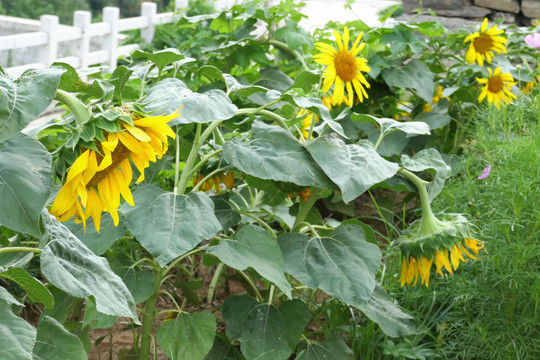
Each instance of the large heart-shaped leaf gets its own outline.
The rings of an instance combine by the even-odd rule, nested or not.
[[[53,67],[47,69],[29,70],[23,73],[17,80],[13,81],[0,70],[0,143],[10,138],[18,133],[23,129],[50,105],[55,95],[62,74],[65,70],[57,67]]]
[[[232,239],[224,239],[216,246],[207,251],[216,256],[227,265],[238,270],[244,270],[250,267],[257,271],[260,275],[277,285],[290,299],[291,295],[291,288],[285,276],[283,258],[280,248],[276,241],[269,232],[259,227],[251,225],[247,225],[237,231]]]
[[[381,74],[386,83],[390,86],[394,86],[400,88],[411,88],[415,90],[422,99],[431,104],[434,91],[434,75],[426,64],[419,60],[413,60],[402,66],[390,69],[384,69]]]
[[[75,335],[66,330],[63,325],[53,318],[45,315],[39,322],[37,330],[37,340],[33,351],[34,355],[33,360],[84,360],[88,358],[81,340]]]
[[[210,238],[221,230],[221,225],[214,214],[214,206],[212,200],[203,192],[193,192],[188,195],[175,195],[169,192],[165,192],[153,185],[144,185],[135,191],[133,195],[135,206],[133,207],[126,203],[121,207],[127,221],[127,228],[137,239],[156,259],[159,263],[163,265],[190,250],[204,239]]]
[[[54,298],[47,288],[39,281],[30,275],[25,269],[16,267],[8,269],[2,268],[0,265],[0,276],[15,282],[26,292],[30,300],[34,302],[40,302],[50,309],[54,307]]]
[[[39,227],[40,214],[46,202],[50,192],[51,172],[51,156],[43,145],[36,140],[25,135],[19,134],[7,141],[0,143],[0,223],[12,229],[40,238],[41,234]]]
[[[378,124],[380,131],[383,137],[395,131],[400,131],[410,135],[430,135],[430,127],[424,122],[416,121],[412,121],[402,122],[387,118],[379,118],[371,115],[365,114],[360,114],[352,113],[351,118],[355,121],[360,121],[365,122],[374,123]]]
[[[77,237],[92,251],[97,255],[101,255],[107,251],[113,244],[125,234],[125,227],[121,221],[118,226],[115,226],[112,217],[109,213],[104,213],[101,218],[100,232],[98,233],[93,223],[93,218],[86,219],[86,228],[85,230],[82,223],[77,223],[73,220],[69,220],[64,225]]]
[[[43,223],[51,241],[44,247],[41,257],[41,269],[46,278],[56,287],[76,297],[82,298],[93,295],[95,299],[98,311],[110,315],[131,317],[138,323],[134,300],[126,286],[122,281],[111,269],[106,259],[95,255],[75,236],[62,224],[46,211],[43,211]]]
[[[215,120],[224,119],[229,119],[235,115],[237,108],[223,91],[217,89],[213,89],[203,93],[199,93],[191,91],[181,80],[174,78],[168,78],[159,82],[148,90],[147,95],[144,101],[147,105],[145,107],[145,111],[152,112],[156,115],[168,115],[176,111],[183,105],[180,116],[172,120],[169,125],[185,124],[192,123],[207,123]]]
[[[379,284],[377,284],[370,299],[366,305],[360,308],[366,316],[379,325],[386,335],[393,337],[401,337],[418,333],[419,329],[413,317],[403,312],[403,311],[384,290]]]
[[[223,147],[224,157],[227,162],[243,172],[262,179],[289,182],[302,186],[314,186],[320,188],[335,188],[332,183],[298,140],[287,131],[277,126],[268,125],[261,121],[255,121],[252,126],[253,140],[247,144],[238,140],[226,141]]]
[[[142,60],[146,60],[150,61],[155,64],[158,68],[160,72],[165,68],[165,66],[173,63],[177,61],[185,58],[185,56],[179,52],[179,50],[175,48],[169,48],[161,50],[152,52],[146,52],[138,49],[134,51],[131,55],[132,59]]]
[[[160,326],[157,332],[157,338],[160,346],[170,360],[182,360],[186,359],[195,360],[203,360],[212,347],[216,333],[216,319],[214,315],[206,310],[200,313],[179,313],[177,317],[170,321],[163,322]]]
[[[277,306],[262,304],[251,298],[243,296],[228,297],[223,306],[223,317],[227,322],[226,332],[230,339],[238,340],[241,344],[242,353],[247,360],[287,360],[294,350],[301,335],[310,318],[310,312],[307,306],[300,300],[287,301]]]
[[[285,261],[285,271],[290,274],[309,287],[320,289],[348,304],[356,306],[363,306],[367,304],[373,292],[375,285],[375,276],[380,265],[381,253],[377,245],[366,241],[366,235],[372,237],[373,233],[367,233],[362,226],[351,224],[338,226],[328,237],[318,237],[310,238],[305,235],[297,233],[290,233],[282,235],[278,239]]]
[[[336,136],[321,136],[319,138],[306,142],[304,146],[330,179],[337,184],[342,192],[344,201],[347,202],[353,200],[372,186],[395,175],[399,167],[397,164],[388,161],[381,157],[374,148],[371,142],[363,140],[356,144],[345,144],[341,139]]]
[[[0,298],[0,359],[11,360],[32,360],[32,352],[36,339],[36,329],[30,324],[13,313],[9,304]]]
[[[426,186],[428,191],[428,198],[431,202],[441,191],[443,189],[446,178],[450,175],[451,169],[445,162],[438,151],[433,148],[428,148],[420,151],[411,158],[407,155],[402,155],[401,160],[403,166],[410,171],[419,172],[430,169],[434,170],[433,180]]]
[[[321,359],[330,360],[354,360],[354,354],[341,337],[337,336],[335,336],[322,343],[318,343],[312,342],[308,343],[307,348],[302,351],[294,360],[323,360]]]
[[[133,263],[133,260],[123,254],[117,254],[116,258],[109,259],[111,269],[119,276],[129,289],[136,303],[138,304],[148,299],[153,291],[154,275],[152,272],[144,270],[138,267],[132,267]]]

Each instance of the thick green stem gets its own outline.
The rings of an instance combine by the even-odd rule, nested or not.
[[[18,252],[31,252],[41,254],[42,252],[42,250],[37,248],[21,247],[6,247],[4,248],[0,248],[0,255],[1,253]]]
[[[177,194],[184,194],[189,180],[193,175],[193,171],[196,159],[197,159],[199,151],[201,147],[206,141],[208,137],[212,134],[215,128],[221,124],[225,120],[214,120],[208,127],[201,135],[202,124],[198,123],[194,142],[189,155],[187,159],[178,184],[174,186],[177,187]]]
[[[207,295],[207,304],[210,304],[213,300],[218,281],[222,272],[224,267],[224,263],[219,263],[216,268],[214,275],[210,284],[209,287]]]
[[[309,71],[309,69],[305,61],[301,55],[295,50],[290,49],[290,47],[285,43],[275,40],[268,40],[269,44],[281,49],[289,52],[298,60],[299,60],[304,70]]]
[[[175,163],[175,170],[174,191],[174,195],[178,194],[177,193],[177,187],[179,182],[180,174],[179,164],[180,162],[180,143],[178,133],[178,126],[176,126],[176,142]]]
[[[426,187],[427,182],[426,182],[411,172],[401,167],[397,172],[409,180],[414,184],[418,191],[422,209],[422,213],[421,224],[419,228],[420,233],[429,233],[436,232],[443,224],[433,213],[431,208],[429,199]]]
[[[152,342],[153,328],[154,323],[155,311],[156,302],[160,292],[162,275],[162,268],[156,263],[154,263],[153,272],[155,277],[154,280],[153,292],[147,301],[145,307],[144,316],[142,325],[141,340],[141,346],[140,359],[144,360],[148,360],[150,355],[150,346]]]
[[[291,230],[295,231],[301,226],[305,219],[307,215],[315,203],[320,197],[322,190],[318,189],[314,189],[311,193],[310,197],[308,198],[306,202],[300,202],[299,208],[296,217],[295,222]]]
[[[242,108],[244,109],[240,109],[236,112],[235,116],[246,115],[254,115],[259,114],[267,117],[270,118],[275,121],[283,128],[287,130],[288,130],[287,121],[287,119],[286,119],[281,116],[276,114],[271,111],[263,109],[257,108]]]
[[[58,89],[56,93],[55,99],[67,106],[73,114],[75,118],[78,125],[82,125],[89,120],[92,114],[91,110],[85,105],[77,98],[69,93],[65,91]]]

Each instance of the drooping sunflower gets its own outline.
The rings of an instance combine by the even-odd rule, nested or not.
[[[327,66],[323,75],[324,80],[323,85],[323,91],[328,92],[334,84],[332,98],[334,105],[343,103],[346,98],[350,104],[353,104],[354,91],[361,103],[363,99],[369,97],[364,87],[369,88],[370,86],[362,73],[371,71],[365,58],[356,56],[365,47],[365,43],[360,43],[364,33],[360,32],[349,51],[349,31],[346,26],[342,36],[336,31],[333,32],[338,48],[337,50],[331,46],[325,43],[317,42],[315,46],[322,53],[314,56],[314,61]],[[347,97],[344,93],[345,88],[347,89]]]
[[[175,134],[167,123],[181,114],[176,112],[167,116],[134,117],[133,126],[121,121],[121,132],[104,134],[106,141],[95,140],[95,145],[99,151],[85,149],[72,165],[67,175],[66,181],[60,190],[50,209],[50,213],[60,221],[66,221],[75,216],[75,222],[82,222],[85,229],[87,219],[91,216],[99,233],[102,212],[110,212],[116,227],[119,223],[118,210],[121,195],[129,205],[134,205],[132,196],[129,186],[132,180],[132,171],[130,161],[135,165],[141,174],[136,182],[144,181],[144,169],[149,166],[150,161],[154,162],[166,153],[168,146],[168,137],[175,138]]]
[[[470,46],[466,53],[466,60],[469,64],[473,64],[475,61],[482,67],[484,63],[484,59],[489,64],[494,56],[493,52],[499,53],[506,53],[505,43],[507,43],[507,39],[500,35],[504,33],[504,30],[498,30],[496,25],[488,29],[488,20],[486,17],[482,24],[479,32],[476,32],[466,37],[464,43],[470,42]]]
[[[500,67],[498,67],[493,71],[488,67],[489,74],[489,78],[476,78],[479,83],[484,85],[478,98],[478,102],[482,102],[486,98],[489,103],[493,103],[499,109],[501,103],[511,103],[517,96],[511,92],[511,87],[517,84],[509,73],[501,73]]]
[[[410,228],[399,238],[398,243],[403,255],[400,279],[401,286],[413,284],[414,287],[421,278],[421,285],[428,287],[432,265],[435,263],[436,273],[443,276],[442,268],[444,267],[449,274],[453,275],[453,270],[457,269],[460,263],[468,261],[464,256],[473,259],[478,259],[471,252],[477,255],[483,246],[481,242],[470,237],[468,221],[461,214],[445,214],[442,221],[430,216],[425,217],[412,224]],[[424,230],[430,228],[429,232]]]

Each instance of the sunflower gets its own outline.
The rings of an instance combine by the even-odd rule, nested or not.
[[[500,102],[507,103],[512,102],[517,96],[511,92],[511,87],[517,84],[509,73],[501,73],[500,67],[497,67],[494,72],[488,67],[489,74],[489,78],[476,78],[479,83],[484,85],[478,98],[478,102],[482,102],[487,96],[487,102],[495,104],[496,108],[500,108]]]
[[[355,56],[364,48],[365,43],[360,44],[363,35],[362,31],[358,36],[354,42],[350,50],[348,49],[349,43],[349,29],[345,27],[342,38],[340,34],[336,31],[333,32],[335,38],[338,46],[338,50],[325,43],[317,42],[315,47],[323,53],[314,56],[315,62],[327,66],[324,73],[323,91],[328,92],[334,83],[334,88],[332,98],[334,105],[343,103],[346,98],[350,104],[353,104],[353,96],[355,91],[360,103],[365,98],[369,98],[364,87],[370,87],[362,72],[369,72],[370,69],[365,58]],[[347,96],[344,95],[344,87],[347,87]]]
[[[442,248],[438,250],[431,256],[424,256],[420,255],[416,257],[412,256],[404,257],[401,268],[401,275],[399,279],[401,286],[409,285],[414,281],[413,287],[417,284],[418,279],[421,278],[421,285],[429,286],[429,282],[432,264],[435,263],[436,273],[443,276],[442,268],[444,267],[449,274],[453,275],[453,270],[456,270],[461,262],[466,262],[464,255],[476,260],[478,258],[470,254],[469,249],[477,256],[480,250],[484,245],[480,242],[471,238],[465,238],[460,242],[455,243],[448,248]]]
[[[137,183],[144,180],[144,169],[149,166],[150,161],[154,162],[166,153],[168,146],[168,137],[175,138],[175,134],[167,124],[171,120],[180,114],[176,112],[168,116],[134,117],[133,126],[121,121],[121,132],[105,134],[106,141],[95,141],[98,151],[90,149],[84,150],[72,165],[67,175],[66,182],[60,190],[50,209],[50,213],[60,221],[66,221],[74,216],[76,222],[82,222],[85,229],[87,219],[91,216],[99,233],[102,212],[110,212],[116,227],[119,221],[117,209],[120,203],[120,195],[128,203],[133,206],[133,199],[129,186],[132,180],[132,171],[130,160],[136,166],[140,173]]]
[[[507,39],[499,35],[503,34],[505,30],[497,30],[497,24],[487,30],[488,20],[486,17],[482,24],[479,32],[476,32],[466,37],[464,43],[470,42],[470,46],[466,53],[466,61],[470,64],[472,64],[476,61],[482,67],[485,59],[485,61],[490,64],[493,57],[493,51],[498,53],[498,54],[507,52],[504,44],[507,44]]]

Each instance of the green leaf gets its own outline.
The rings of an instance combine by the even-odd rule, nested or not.
[[[319,98],[309,98],[298,96],[292,96],[288,94],[282,95],[282,97],[298,106],[300,108],[306,109],[316,114],[319,118],[335,132],[346,139],[347,137],[345,134],[341,125],[337,122],[333,120],[328,109],[322,102]]]
[[[81,340],[75,335],[66,330],[63,325],[53,318],[45,315],[39,322],[37,330],[37,340],[34,349],[34,360],[84,360],[88,358]]]
[[[117,322],[117,317],[109,315],[103,314],[97,311],[95,300],[91,297],[88,297],[85,304],[83,321],[82,323],[82,327],[90,326],[90,329],[109,328],[113,326]]]
[[[45,277],[56,287],[76,297],[83,298],[94,295],[98,311],[110,315],[130,317],[138,323],[134,300],[128,289],[118,276],[112,272],[106,259],[95,255],[75,236],[62,224],[46,211],[43,211],[43,222],[46,230],[51,240],[43,249],[41,257],[41,270]]]
[[[451,119],[450,115],[436,112],[426,112],[419,114],[416,118],[415,116],[415,121],[421,121],[427,124],[431,131],[445,126],[450,123]]]
[[[140,50],[135,50],[131,55],[132,58],[138,60],[146,60],[150,61],[155,64],[160,72],[168,65],[173,63],[176,61],[184,59],[186,57],[180,53],[178,49],[172,48],[165,49],[153,52],[147,52]]]
[[[292,86],[293,81],[288,75],[276,68],[268,67],[260,70],[260,75],[258,80],[253,84],[269,89],[276,90],[280,92],[284,92]]]
[[[66,71],[62,75],[58,88],[68,92],[79,93],[83,93],[86,97],[90,96],[100,100],[107,101],[111,99],[115,90],[114,86],[101,79],[94,80],[91,84],[86,82],[81,79],[80,75],[90,75],[93,73],[100,73],[99,68],[95,68],[98,70],[84,69],[76,69],[65,63],[55,62],[52,66],[61,67]]]
[[[203,360],[212,347],[216,333],[216,320],[214,315],[206,310],[200,313],[179,313],[175,319],[168,321],[162,323],[158,329],[157,334],[157,338],[160,346],[168,357],[172,360],[181,360],[185,359],[196,360]]]
[[[304,92],[308,93],[312,90],[313,86],[319,84],[321,78],[320,75],[309,71],[302,71],[295,77],[294,82],[290,88],[301,88]]]
[[[126,203],[121,207],[127,221],[126,225],[128,229],[137,239],[155,258],[162,266],[192,249],[204,239],[210,238],[221,230],[221,226],[214,213],[214,206],[212,200],[203,192],[192,192],[188,195],[175,195],[169,192],[165,192],[153,185],[144,185],[137,189],[133,194],[135,206],[133,207]]]
[[[305,350],[303,350],[294,360],[319,360],[323,359],[328,360],[354,360],[354,354],[340,336],[335,336],[322,343],[310,342]]]
[[[277,30],[274,35],[276,39],[285,41],[291,50],[295,50],[303,45],[307,45],[312,46],[313,42],[311,35],[302,28],[295,22],[289,19],[286,19],[286,26]]]
[[[223,91],[217,89],[213,89],[203,93],[197,93],[192,91],[181,81],[175,78],[168,78],[159,82],[148,90],[147,95],[143,101],[146,104],[145,111],[151,112],[155,115],[168,115],[179,109],[183,105],[180,116],[169,122],[170,126],[179,124],[198,123],[206,123],[221,119],[229,119],[235,115],[237,108]]]
[[[318,138],[304,143],[306,148],[317,163],[334,183],[337,184],[342,192],[344,201],[347,202],[353,200],[374,185],[395,175],[399,167],[397,164],[388,161],[381,157],[374,148],[371,142],[363,140],[356,144],[345,144],[341,139],[336,136],[322,136]]]
[[[223,230],[226,230],[233,226],[237,225],[241,220],[240,214],[233,209],[229,201],[229,193],[227,192],[219,195],[211,196],[211,198],[214,204],[214,213],[221,225]]]
[[[2,268],[0,265],[0,277],[2,277],[13,281],[19,285],[27,294],[30,300],[34,302],[38,302],[43,304],[50,309],[54,307],[54,299],[52,295],[42,283],[33,277],[24,269],[15,267],[8,269]]]
[[[430,202],[440,193],[444,186],[445,181],[451,172],[451,168],[446,164],[437,150],[433,148],[428,148],[420,151],[411,158],[407,154],[402,155],[401,160],[403,166],[408,170],[415,172],[419,172],[432,169],[430,172],[433,176],[432,181],[426,186],[428,191],[428,198]]]
[[[257,273],[275,284],[291,299],[291,288],[285,276],[283,258],[280,248],[276,241],[268,231],[259,227],[252,225],[247,225],[238,230],[232,239],[224,239],[216,246],[207,251],[216,256],[228,266],[238,270],[244,270],[251,266]]]
[[[215,338],[213,346],[211,350],[204,359],[206,360],[245,360],[237,346],[231,344],[225,336],[218,333]]]
[[[414,121],[402,122],[387,118],[378,118],[374,116],[366,114],[360,114],[352,113],[351,118],[355,121],[359,121],[378,124],[382,136],[385,136],[395,131],[400,131],[410,135],[430,135],[430,127],[426,123],[418,121]]]
[[[248,98],[247,97],[255,93],[260,92],[266,92],[269,90],[261,86],[254,85],[248,84],[242,84],[235,78],[229,74],[223,74],[223,78],[226,84],[228,90],[227,93],[238,92],[240,96]]]
[[[386,83],[390,86],[394,86],[400,88],[411,88],[415,90],[422,99],[431,104],[434,91],[434,82],[433,84],[434,74],[429,69],[426,64],[419,60],[412,60],[404,66],[395,68],[382,70],[381,74]]]
[[[243,296],[233,296],[225,300],[223,307],[223,317],[227,322],[227,334],[231,339],[238,340],[241,344],[242,353],[247,360],[286,360],[294,351],[301,335],[311,316],[310,312],[305,303],[297,299],[281,303],[278,307],[266,304],[261,304],[251,298]]]
[[[104,213],[101,218],[100,230],[99,234],[94,225],[92,217],[86,220],[86,232],[82,223],[76,223],[72,218],[63,224],[88,248],[97,255],[101,255],[107,251],[116,241],[125,235],[125,227],[121,221],[118,226],[114,226],[114,221],[109,213]]]
[[[17,80],[13,81],[7,76],[0,71],[0,143],[9,139],[21,131],[42,112],[50,105],[55,95],[62,74],[65,70],[55,67],[46,69],[26,70]]]
[[[249,143],[244,143],[238,140],[226,141],[223,146],[223,154],[225,161],[240,170],[250,175],[267,180],[291,182],[300,186],[314,186],[320,188],[335,188],[332,183],[297,139],[291,134],[278,126],[268,125],[261,121],[254,121],[252,126],[253,140]]]
[[[15,315],[13,313],[10,306],[5,300],[0,299],[0,335],[0,359],[5,360],[32,360],[32,352],[36,339],[36,329],[26,321]]]
[[[138,267],[132,267],[134,261],[123,254],[117,254],[117,257],[109,260],[112,269],[122,280],[128,288],[133,296],[136,303],[138,304],[148,299],[153,291],[154,274],[152,272],[146,271]]]
[[[50,193],[51,171],[51,156],[43,145],[36,140],[25,135],[20,134],[0,144],[0,223],[12,229],[40,238],[41,234],[39,226],[40,213],[44,206]]]
[[[348,304],[356,306],[363,306],[367,304],[375,287],[375,276],[380,265],[381,253],[377,245],[370,243],[366,240],[366,233],[362,226],[349,224],[339,226],[328,237],[310,238],[304,234],[290,233],[282,235],[278,239],[285,261],[285,271],[290,274],[309,287],[318,288]]]
[[[24,304],[20,302],[3,287],[0,286],[0,300],[4,300],[5,301],[10,305],[15,305],[23,307],[25,306]]]
[[[402,337],[420,332],[413,317],[403,312],[403,311],[384,290],[379,284],[377,284],[369,301],[366,305],[360,308],[366,316],[379,325],[386,335],[393,337]]]
[[[116,101],[120,104],[122,104],[122,94],[124,91],[124,87],[133,72],[134,71],[122,65],[116,67],[109,80],[110,84],[114,86],[114,97]]]

